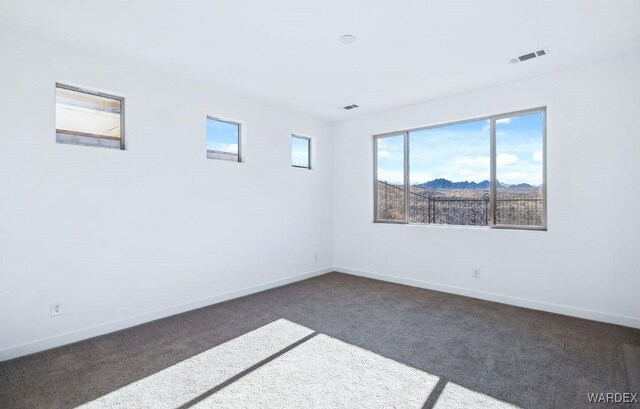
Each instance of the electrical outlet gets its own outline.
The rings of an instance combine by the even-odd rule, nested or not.
[[[63,311],[61,302],[56,302],[51,304],[51,316],[53,317],[62,315]]]
[[[316,263],[319,259],[318,253],[315,253],[314,256],[314,260]]]
[[[473,271],[473,277],[476,278],[480,278],[480,269],[478,268],[474,268]]]

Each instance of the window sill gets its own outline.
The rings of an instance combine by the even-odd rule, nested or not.
[[[389,225],[402,225],[412,227],[417,227],[422,228],[426,227],[431,228],[458,229],[485,230],[510,230],[533,231],[547,231],[547,227],[529,226],[511,226],[507,225],[487,226],[464,225],[434,224],[412,223],[406,223],[403,221],[373,221],[372,224]]]

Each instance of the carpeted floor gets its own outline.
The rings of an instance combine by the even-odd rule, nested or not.
[[[522,408],[640,407],[636,404],[588,404],[587,393],[640,392],[640,330],[593,322],[336,273],[332,273],[290,285],[189,312],[56,349],[0,363],[0,408],[73,408],[83,404],[99,402],[114,391],[131,391],[147,378],[175,385],[167,371],[188,367],[191,376],[209,362],[224,362],[223,357],[235,359],[221,365],[218,372],[195,377],[205,389],[217,385],[205,399],[192,401],[194,407],[228,407],[234,402],[241,407],[265,407],[265,401],[258,402],[252,394],[260,388],[273,392],[271,403],[285,394],[303,407],[312,407],[327,390],[342,391],[334,399],[354,399],[340,387],[358,377],[364,386],[382,382],[369,390],[367,397],[380,393],[381,399],[393,399],[393,385],[401,385],[410,407],[426,397],[423,408],[460,407],[460,397],[468,394],[475,407],[493,407],[482,396]],[[326,388],[308,389],[310,382],[327,376]],[[295,378],[286,376],[292,368],[304,368]],[[311,362],[311,357],[340,357],[332,360]],[[390,401],[374,400],[380,408],[390,406]],[[286,320],[288,326],[263,335]],[[416,383],[405,379],[423,379]]]

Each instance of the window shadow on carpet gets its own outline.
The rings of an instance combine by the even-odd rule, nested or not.
[[[298,408],[302,407],[325,408],[426,408],[430,409],[475,408],[518,409],[515,406],[463,387],[447,380],[313,330],[285,319],[279,319],[82,405],[76,409],[102,409],[118,407],[183,409],[190,408]]]

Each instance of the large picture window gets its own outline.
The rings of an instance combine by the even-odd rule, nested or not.
[[[545,109],[541,108],[479,119],[379,135],[374,137],[375,183],[375,222],[480,226],[509,228],[546,229],[545,144]]]

